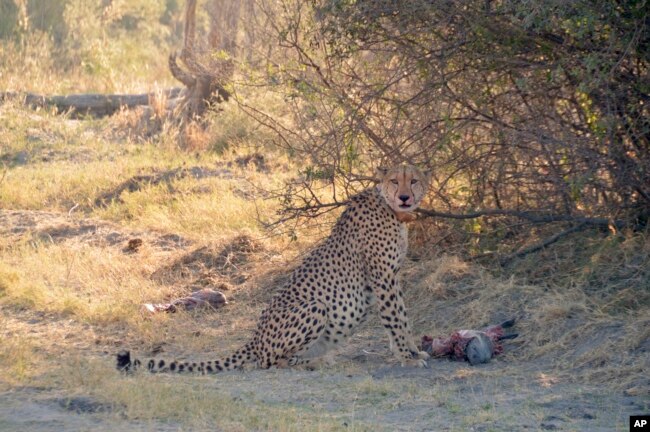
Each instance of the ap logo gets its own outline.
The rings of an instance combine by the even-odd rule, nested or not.
[[[630,416],[630,431],[650,431],[650,416],[645,415],[643,416]]]

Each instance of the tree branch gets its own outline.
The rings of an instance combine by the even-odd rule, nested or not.
[[[630,224],[622,220],[616,220],[605,218],[597,218],[559,214],[540,214],[536,212],[526,211],[519,211],[503,209],[490,209],[461,214],[440,212],[419,208],[416,212],[428,217],[433,217],[464,220],[467,219],[473,219],[486,216],[502,216],[515,217],[537,223],[566,222],[572,222],[589,225],[606,227],[612,225],[619,229]]]
[[[586,228],[588,224],[583,222],[573,226],[565,230],[550,237],[543,241],[517,251],[499,259],[500,266],[505,266],[511,261],[516,258],[520,258],[524,256],[538,251],[556,242],[562,238],[570,234]]]

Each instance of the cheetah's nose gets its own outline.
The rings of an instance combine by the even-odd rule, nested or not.
[[[408,195],[401,195],[400,194],[399,199],[405,203],[410,199],[410,196]]]

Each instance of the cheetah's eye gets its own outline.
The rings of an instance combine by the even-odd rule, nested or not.
[[[416,179],[412,179],[411,182],[412,185],[418,183],[418,180]]]
[[[396,185],[398,184],[398,180],[396,179],[391,179],[391,181],[390,179],[391,183]]]

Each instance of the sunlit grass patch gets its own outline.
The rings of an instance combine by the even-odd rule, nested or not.
[[[146,172],[169,169],[183,164],[189,157],[157,148],[152,144],[117,144],[112,146],[96,138],[85,142],[75,141],[69,144],[58,144],[49,148],[45,154],[40,150],[26,146],[14,148],[12,159],[19,157],[25,160],[19,164],[10,164],[5,167],[0,184],[0,200],[6,208],[68,211],[74,206],[80,206],[87,209],[93,206],[98,195],[117,186],[122,182],[133,176]]]
[[[273,212],[276,204],[270,201],[256,200],[245,197],[246,190],[241,188],[251,185],[243,175],[239,178],[231,179],[212,178],[197,180],[190,178],[152,186],[145,185],[140,191],[122,193],[119,198],[119,202],[114,202],[105,209],[96,209],[95,214],[100,218],[130,223],[130,225],[155,230],[161,229],[190,237],[205,239],[216,239],[225,237],[242,230],[259,231],[258,214],[267,214]]]
[[[79,165],[66,162],[59,162],[50,164],[41,164],[36,168],[17,167],[6,173],[4,181],[0,185],[0,199],[9,208],[32,209],[42,209],[67,211],[77,204],[87,204],[101,190],[111,184],[115,177],[115,169],[111,170],[104,164],[95,162],[86,164],[87,169],[80,170]]]
[[[161,295],[165,287],[156,286],[149,278],[142,263],[134,263],[133,258],[110,249],[103,249],[81,244],[72,247],[68,244],[35,243],[16,247],[10,254],[5,253],[0,266],[0,285],[3,289],[4,301],[42,311],[56,312],[74,316],[78,319],[92,323],[129,322],[138,317],[137,306],[146,299]]]
[[[18,385],[24,385],[30,381],[34,376],[40,374],[42,365],[42,356],[38,353],[32,340],[26,336],[22,335],[14,335],[0,334],[0,363],[2,366],[0,369],[0,390],[4,390],[5,385],[11,386]]]
[[[241,230],[256,231],[260,229],[259,219],[267,219],[276,212],[277,201],[264,199],[256,188],[281,189],[284,180],[295,173],[284,156],[269,152],[262,156],[253,149],[250,157],[245,149],[228,150],[221,145],[219,152],[190,153],[167,142],[167,137],[163,136],[144,142],[121,141],[113,142],[105,136],[112,119],[86,122],[65,120],[45,114],[31,114],[22,118],[23,110],[12,108],[4,110],[9,121],[0,131],[8,143],[0,148],[0,157],[5,162],[0,181],[0,200],[5,208],[41,210],[82,213],[128,225],[202,238],[221,238]],[[152,184],[143,178],[134,190],[129,189],[99,202],[100,198],[119,190],[125,183],[149,176],[165,175],[170,174],[164,181]],[[199,178],[189,175],[175,177],[174,171],[197,169],[215,173]],[[279,163],[284,169],[270,171]],[[241,140],[237,145],[247,148]]]

